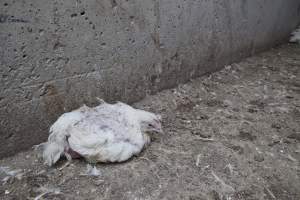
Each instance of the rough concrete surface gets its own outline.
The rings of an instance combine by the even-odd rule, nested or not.
[[[219,200],[223,199],[240,200],[300,200],[300,179],[299,175],[300,143],[300,46],[293,45],[284,46],[231,65],[216,73],[193,80],[186,84],[181,84],[177,88],[163,91],[153,96],[149,96],[133,106],[162,114],[164,134],[151,135],[152,142],[140,155],[126,162],[119,164],[96,164],[97,169],[101,172],[98,176],[86,176],[86,164],[84,160],[74,160],[71,165],[63,167],[67,161],[63,160],[52,168],[43,165],[36,152],[30,151],[20,153],[16,156],[0,160],[0,176],[1,180],[0,193],[0,199],[29,199],[44,194],[43,199],[99,199],[134,200],[155,199]],[[18,171],[8,173],[9,169]]]
[[[189,79],[205,73],[214,71],[227,64],[270,47],[287,39],[300,20],[300,4],[299,0],[169,0],[128,1],[111,0],[0,0],[0,136],[0,157],[10,155],[46,139],[49,126],[61,114],[83,104],[94,105],[98,96],[108,101],[120,100],[131,103],[141,99],[147,94],[152,94],[163,89],[172,87]]]

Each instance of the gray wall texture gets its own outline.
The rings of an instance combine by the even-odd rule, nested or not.
[[[300,21],[300,0],[295,0],[0,0],[0,11],[0,157],[7,156],[46,140],[49,127],[60,114],[78,107],[84,103],[91,105],[96,105],[96,97],[101,97],[108,101],[118,100],[131,103],[165,88],[169,88],[205,73],[214,71],[227,64],[285,41]]]

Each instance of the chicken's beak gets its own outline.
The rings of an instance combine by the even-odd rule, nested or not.
[[[163,133],[163,130],[161,126],[158,126],[154,127],[148,131],[155,133],[159,133],[159,134]]]
[[[156,132],[162,134],[164,133],[162,127],[161,126],[157,128]]]

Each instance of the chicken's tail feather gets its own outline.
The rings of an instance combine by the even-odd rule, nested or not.
[[[43,158],[46,164],[50,166],[56,163],[62,155],[69,156],[67,155],[66,155],[69,149],[68,137],[71,135],[68,132],[68,127],[72,126],[83,118],[84,114],[90,108],[86,106],[82,106],[82,107],[75,111],[68,113],[63,114],[50,128],[50,135],[47,142],[43,145]]]
[[[66,150],[68,150],[69,146],[67,139],[67,135],[66,134],[62,134],[58,132],[52,132],[47,142],[43,144],[42,145],[43,151],[43,155],[42,156],[44,160],[45,164],[51,166],[57,162],[62,155],[64,155]]]
[[[38,153],[38,157],[42,157],[44,161],[44,163],[50,166],[51,166],[57,162],[60,157],[64,152],[64,149],[65,147],[59,143],[53,141],[51,142],[50,141],[36,145],[33,146],[33,149]]]
[[[47,142],[44,146],[43,157],[45,164],[51,166],[57,162],[61,156],[62,155],[64,154],[65,148],[67,148],[66,142],[58,141],[54,142]]]

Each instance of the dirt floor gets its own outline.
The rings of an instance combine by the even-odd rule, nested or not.
[[[0,199],[112,199],[121,200],[158,199],[219,200],[228,199],[235,200],[239,199],[256,200],[269,199],[300,200],[300,45],[285,45],[245,60],[243,62],[226,66],[224,70],[191,81],[174,89],[164,91],[156,95],[148,97],[134,106],[162,114],[163,120],[164,134],[151,135],[152,143],[139,156],[120,164],[97,164],[94,175],[87,175],[87,163],[83,160],[74,160],[70,165],[60,169],[67,161],[61,160],[57,166],[50,168],[44,165],[34,151],[23,152],[13,157],[7,158],[0,161]]]

